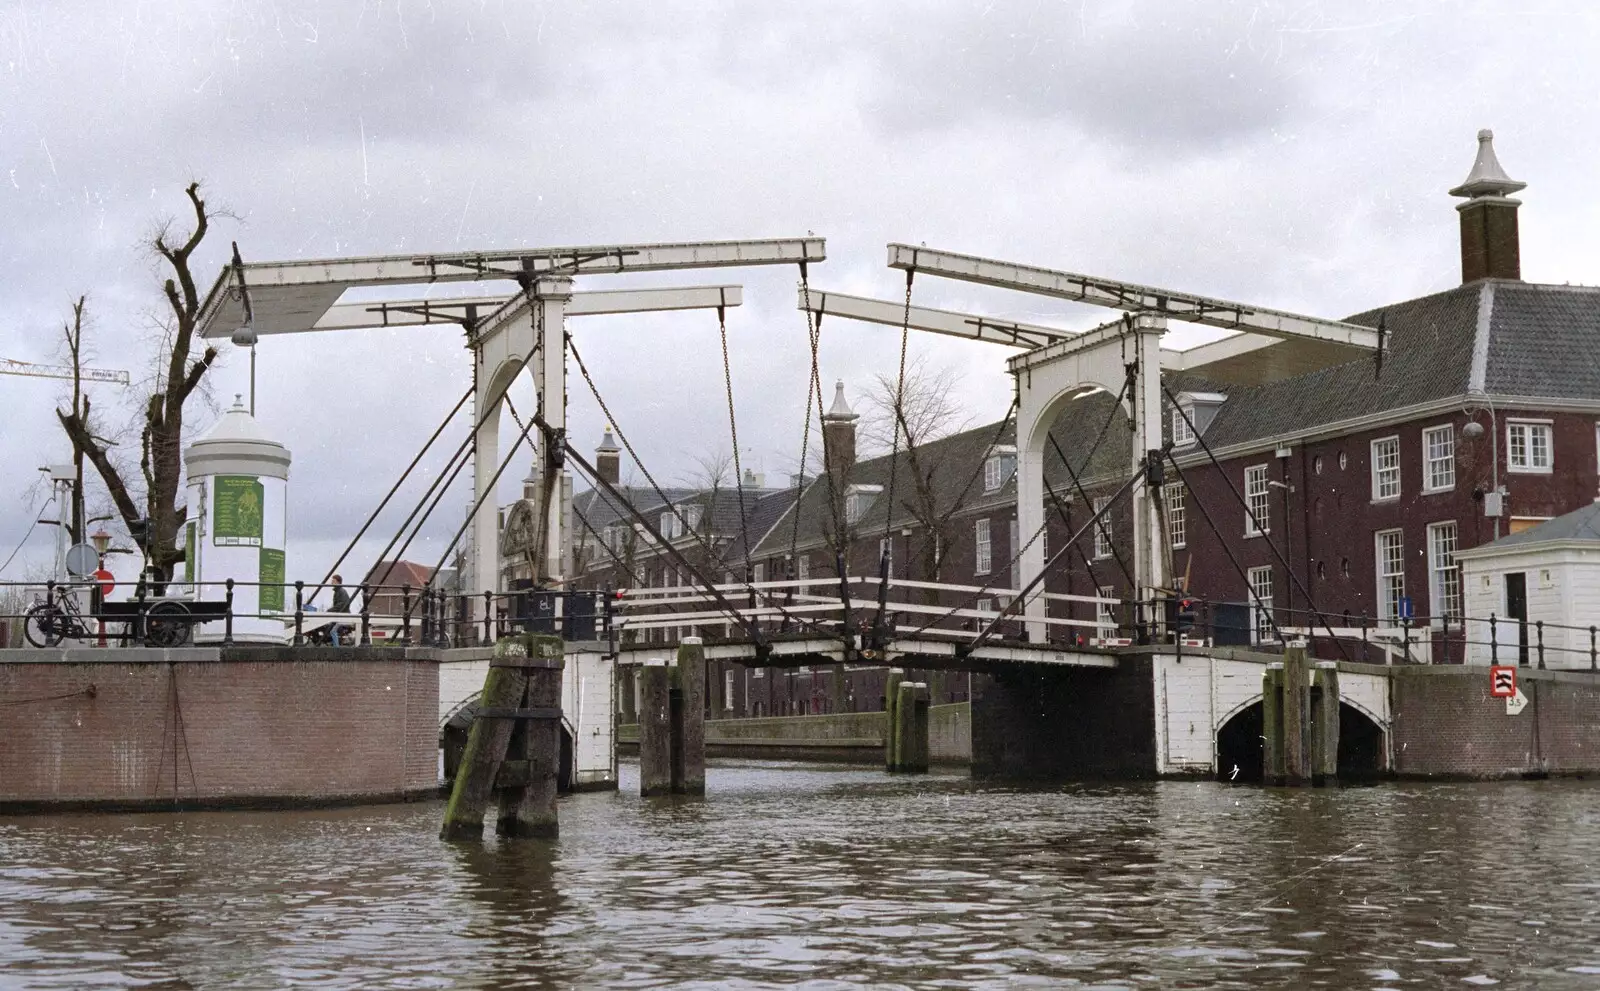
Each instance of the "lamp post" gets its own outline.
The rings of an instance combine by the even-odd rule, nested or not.
[[[1491,491],[1499,504],[1498,511],[1492,516],[1494,539],[1498,539],[1500,535],[1500,517],[1505,511],[1504,500],[1507,493],[1502,490],[1498,478],[1498,430],[1496,413],[1492,402],[1486,394],[1480,393],[1469,394],[1469,402],[1464,408],[1464,412],[1473,417],[1479,412],[1487,412],[1490,420],[1489,432],[1491,440]],[[1461,430],[1462,436],[1470,440],[1480,437],[1483,432],[1483,427],[1473,419],[1464,424]]]
[[[102,648],[106,647],[105,626],[101,615],[105,592],[105,582],[107,574],[104,564],[104,559],[112,537],[102,526],[89,538],[97,553],[97,567],[94,584],[91,589],[91,602],[93,611],[96,615],[98,630],[98,646]]]

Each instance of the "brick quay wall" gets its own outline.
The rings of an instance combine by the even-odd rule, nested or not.
[[[385,648],[297,648],[289,660],[284,649],[239,647],[162,650],[131,649],[3,650],[0,659],[0,813],[78,809],[158,809],[322,805],[393,800],[430,795],[437,789],[438,662],[431,652]]]

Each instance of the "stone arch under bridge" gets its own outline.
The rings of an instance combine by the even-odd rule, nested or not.
[[[1210,656],[1196,654],[1181,657],[1158,655],[1152,670],[1156,705],[1156,750],[1158,774],[1229,774],[1233,763],[1240,763],[1242,774],[1247,765],[1238,758],[1253,725],[1259,743],[1265,664],[1278,659],[1270,655]],[[1391,725],[1387,676],[1341,668],[1339,675],[1341,702],[1341,759],[1350,758],[1352,770],[1380,772],[1392,766],[1389,744]],[[1234,756],[1227,767],[1221,766],[1224,742]]]

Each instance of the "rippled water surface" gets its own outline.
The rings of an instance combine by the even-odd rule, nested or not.
[[[895,779],[870,769],[726,763],[713,765],[707,800],[641,800],[629,766],[620,793],[564,798],[560,841],[445,845],[436,839],[440,803],[330,811],[0,819],[0,987],[640,987],[1205,987],[1600,986],[1600,787],[1580,782],[1379,787],[1296,791],[1172,783],[1021,790],[976,786],[957,774]]]

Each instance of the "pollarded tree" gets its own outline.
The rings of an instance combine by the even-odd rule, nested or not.
[[[140,427],[139,487],[129,485],[123,474],[128,468],[113,461],[107,446],[92,428],[90,401],[84,395],[71,412],[57,410],[57,417],[73,445],[75,457],[84,457],[94,466],[130,534],[143,546],[157,582],[165,583],[185,556],[177,537],[186,521],[186,507],[177,503],[183,472],[184,409],[217,357],[217,351],[208,345],[195,357],[197,327],[203,301],[192,272],[192,259],[218,214],[207,207],[197,181],[185,189],[194,215],[194,227],[187,234],[175,233],[171,222],[159,226],[150,244],[170,272],[161,288],[170,313],[158,352],[155,386],[144,405]],[[134,494],[142,487],[142,500]]]

